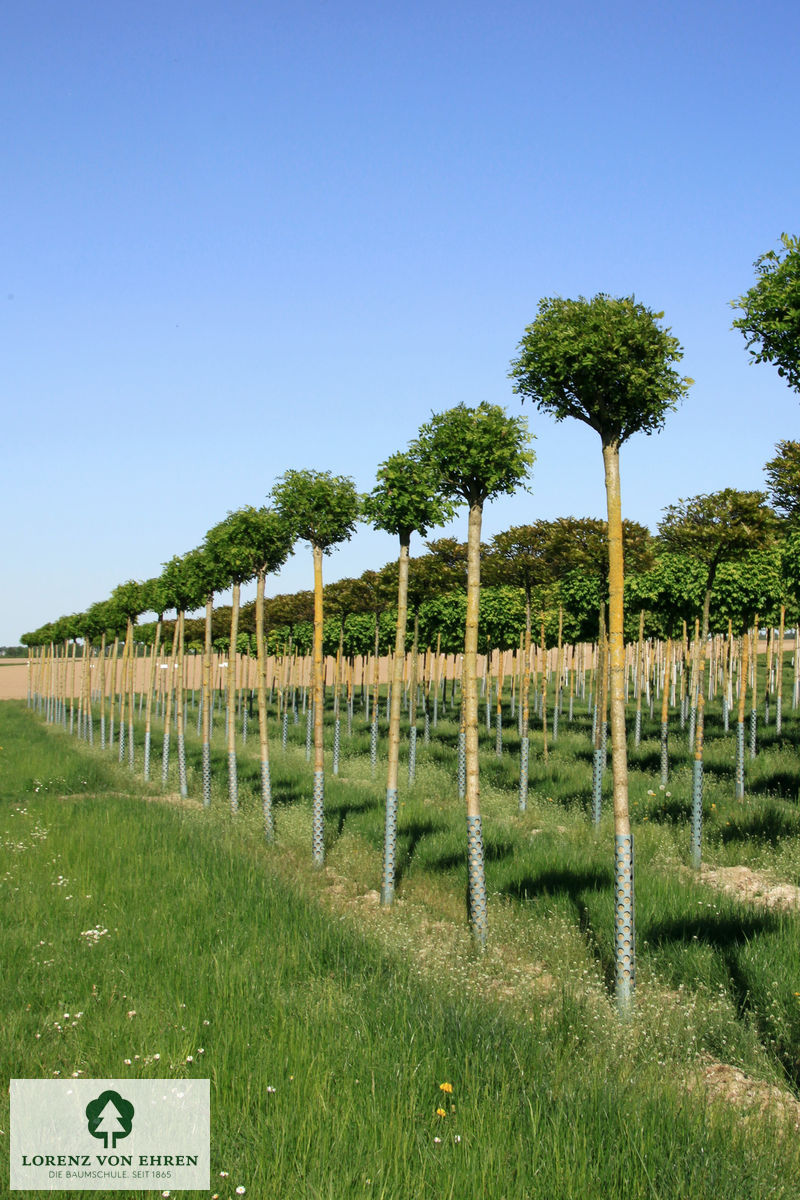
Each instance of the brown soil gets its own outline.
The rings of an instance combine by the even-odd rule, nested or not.
[[[698,1087],[705,1093],[709,1101],[728,1104],[738,1109],[744,1117],[766,1117],[789,1123],[794,1130],[800,1130],[800,1102],[794,1096],[774,1085],[748,1077],[745,1073],[733,1066],[708,1059],[702,1063],[698,1077],[687,1084],[690,1091]]]
[[[780,910],[800,910],[800,888],[790,884],[773,882],[757,874],[746,866],[737,866],[722,868],[713,868],[702,866],[700,877],[702,882],[711,885],[740,900]]]

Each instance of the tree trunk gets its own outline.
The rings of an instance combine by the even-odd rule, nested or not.
[[[156,669],[160,644],[163,613],[158,615],[147,686],[147,695],[145,715],[145,733],[143,779],[149,782],[150,772],[151,736],[152,705],[156,676]]]
[[[782,729],[782,698],[785,620],[785,605],[781,604],[779,617],[778,646],[775,683],[776,697],[776,735],[780,736]]]
[[[530,681],[531,631],[531,599],[530,588],[526,588],[524,649],[520,701],[520,732],[521,742],[519,798],[519,811],[526,811],[529,779],[529,703]]]
[[[179,782],[180,795],[184,798],[188,796],[185,743],[184,694],[184,652],[185,613],[182,609],[178,614],[178,626],[177,630],[178,646],[178,652],[175,688],[176,723]]]
[[[745,762],[745,729],[744,731],[747,685],[749,638],[749,631],[745,628],[741,641],[741,647],[739,677],[739,690],[736,735],[735,795],[738,800],[743,801],[745,792],[744,766]]]
[[[389,729],[383,878],[381,892],[381,905],[390,906],[394,900],[400,731],[407,618],[407,598],[409,563],[409,540],[401,540],[398,567],[398,590],[395,650],[391,686]]]
[[[670,676],[672,657],[672,639],[668,636],[665,654],[665,662],[662,693],[661,722],[660,773],[660,782],[665,787],[668,782],[669,770],[668,735],[668,717]]]
[[[229,658],[227,682],[227,741],[229,788],[229,800],[232,813],[238,812],[238,780],[235,741],[236,721],[237,648],[240,594],[240,582],[233,582],[231,616]]]
[[[262,807],[266,840],[271,842],[274,836],[268,742],[267,719],[266,664],[264,630],[264,614],[265,570],[259,570],[257,578],[256,609],[256,633],[257,681]]]
[[[415,780],[416,763],[417,719],[416,711],[417,707],[418,677],[419,673],[418,660],[419,651],[418,646],[419,616],[415,611],[414,624],[414,631],[410,664],[409,679],[409,747],[408,770],[408,787],[413,787]]]
[[[203,664],[201,704],[202,708],[202,740],[201,761],[203,796],[203,803],[206,808],[211,805],[211,733],[213,716],[212,711],[212,639],[213,593],[209,593],[206,598],[205,615]]]
[[[635,981],[635,924],[634,915],[633,842],[629,820],[627,755],[625,721],[624,680],[625,668],[623,622],[624,571],[618,442],[603,444],[608,517],[610,701],[611,718],[613,794],[615,838],[615,907],[616,997],[621,1014],[627,1014],[632,1004]]]
[[[323,610],[322,547],[313,545],[314,576],[314,634],[313,641],[314,771],[312,828],[312,864],[320,868],[324,861],[324,758],[323,725],[324,684],[323,669]]]
[[[482,518],[482,502],[472,502],[469,510],[467,600],[463,676],[463,697],[465,721],[465,793],[468,841],[469,915],[474,938],[479,947],[485,946],[487,935],[487,907],[484,854],[479,799],[478,714],[477,657],[479,601],[480,595],[480,538]]]

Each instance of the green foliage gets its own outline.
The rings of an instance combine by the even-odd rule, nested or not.
[[[776,511],[794,525],[800,521],[800,441],[782,440],[776,444],[776,456],[765,464],[770,499]]]
[[[785,586],[781,574],[781,553],[778,544],[764,549],[752,550],[720,565],[715,579],[711,602],[712,619],[711,630],[726,631],[728,619],[732,620],[734,632],[741,633],[751,625],[757,612],[763,621],[777,623],[779,607],[785,595]]]
[[[111,601],[94,603],[86,612],[84,625],[85,635],[92,645],[99,642],[103,634],[115,636],[124,631],[125,623],[122,613]],[[142,585],[143,589],[148,585]],[[150,606],[148,602],[148,610]]]
[[[480,594],[478,651],[483,654],[495,649],[513,649],[518,647],[525,628],[525,597],[522,588],[510,586],[482,587]],[[441,635],[441,650],[445,653],[459,653],[463,651],[467,601],[465,592],[455,592],[433,598],[421,606],[419,612],[420,641],[422,645],[436,646],[437,637]],[[548,645],[554,644],[557,626],[557,613],[552,607],[548,610],[546,631]]]
[[[534,588],[544,588],[556,578],[557,571],[552,549],[554,522],[538,521],[530,525],[517,526],[497,534],[492,541],[482,569],[482,577],[489,583],[518,585],[530,597]]]
[[[564,637],[571,641],[593,641],[599,637],[599,608],[607,599],[607,577],[599,574],[589,574],[578,568],[566,574],[561,582],[560,593],[565,612]]]
[[[313,621],[314,609],[314,602],[313,591],[305,590],[291,594],[280,594],[265,600],[265,628],[269,630],[278,627],[287,627],[291,629],[299,623]],[[255,616],[253,604],[252,609],[254,622]]]
[[[215,571],[229,582],[242,584],[253,578],[262,570],[268,573],[278,570],[286,560],[291,550],[293,539],[292,532],[284,518],[273,509],[248,506],[228,513],[227,517],[209,530],[204,541],[203,548]]]
[[[781,549],[781,573],[784,586],[788,592],[796,601],[800,601],[800,532],[790,533],[783,543]]]
[[[461,404],[443,413],[434,415],[430,421],[421,427],[419,437],[413,444],[412,450],[435,476],[438,488],[445,497],[464,501],[471,505],[479,504],[498,495],[513,493],[527,478],[534,460],[534,454],[530,447],[531,436],[524,418],[508,416],[502,407],[483,402],[474,409]]]
[[[141,599],[145,607],[142,611],[151,612],[162,615],[168,605],[161,577],[154,577],[144,582],[141,586]]]
[[[766,505],[766,493],[727,488],[714,493],[700,495],[667,507],[658,528],[661,545],[670,552],[688,555],[704,564],[707,571],[706,587],[711,589],[718,565],[746,551],[766,546],[777,532],[777,522],[774,512]]]
[[[639,430],[649,434],[662,428],[667,412],[675,408],[693,381],[677,374],[672,364],[681,360],[683,351],[677,339],[657,324],[661,317],[630,297],[614,298],[602,293],[590,299],[545,298],[540,301],[536,320],[526,328],[509,372],[516,393],[532,400],[538,409],[552,414],[558,422],[569,416],[584,422],[600,434],[604,445],[622,443]]]
[[[746,339],[747,348],[754,361],[777,364],[778,373],[794,390],[800,390],[800,239],[783,233],[780,240],[784,250],[771,250],[759,257],[754,264],[758,280],[747,292],[731,303],[733,308],[742,310],[743,315],[734,320],[733,327],[740,330]]]
[[[207,596],[217,590],[221,590],[227,583],[213,563],[206,557],[201,549],[196,549],[181,556],[175,556],[164,564],[161,578],[162,596],[167,608],[184,612],[196,610],[205,602]]]
[[[117,586],[111,593],[111,602],[124,616],[135,623],[137,617],[142,613],[148,610],[148,605],[144,590],[144,585],[140,582],[130,580]]]
[[[272,489],[271,496],[279,513],[291,530],[294,537],[308,541],[311,545],[329,553],[336,544],[350,539],[360,515],[360,499],[351,478],[314,470],[289,470],[282,475]]]
[[[675,553],[664,553],[658,557],[649,570],[625,575],[625,608],[638,616],[639,610],[644,609],[656,618],[656,632],[661,636],[679,636],[682,632],[682,621],[691,624],[702,609],[705,591],[706,572],[702,564],[689,556]]]
[[[415,453],[395,453],[379,466],[377,473],[378,483],[371,493],[362,499],[363,518],[377,528],[399,536],[402,545],[408,545],[413,531],[424,537],[430,527],[444,524],[453,516],[453,506],[436,493],[437,482],[430,465],[422,462]]]
[[[608,572],[608,547],[607,522],[598,518],[582,518],[566,517],[558,519],[552,523],[549,552],[554,576],[559,578],[578,568],[591,577],[606,579]],[[623,535],[623,551],[626,569],[633,571],[646,571],[653,562],[653,538],[648,529],[637,522],[625,519],[622,523]]]

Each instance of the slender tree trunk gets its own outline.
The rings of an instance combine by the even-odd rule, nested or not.
[[[227,737],[229,796],[231,811],[235,813],[238,809],[238,779],[235,741],[236,725],[236,702],[237,648],[240,596],[240,582],[234,581],[232,591],[232,597],[229,658],[227,685],[227,707],[228,711],[227,728]]]
[[[758,664],[760,636],[760,625],[759,614],[756,612],[752,634],[753,641],[751,651],[751,702],[750,725],[750,740],[749,753],[751,759],[755,759],[757,751],[757,713],[758,703],[757,696]]]
[[[324,686],[323,667],[323,608],[322,547],[313,545],[314,576],[314,632],[313,641],[314,771],[312,830],[312,861],[314,866],[321,867],[324,861],[324,758],[323,725]]]
[[[541,691],[540,695],[543,744],[543,759],[546,764],[549,760],[547,718],[547,701],[548,681],[547,674],[548,668],[545,629],[545,614],[543,610],[540,615],[540,637],[542,670]]]
[[[605,618],[605,604],[601,603],[599,613],[599,621],[597,651],[597,664],[595,669],[594,690],[595,695],[594,714],[593,768],[592,783],[592,806],[593,822],[596,828],[600,825],[602,802],[602,786],[606,755],[605,734],[606,722],[608,662],[608,648]]]
[[[176,689],[176,723],[179,781],[179,788],[181,796],[185,798],[188,794],[185,746],[184,693],[184,647],[185,613],[181,610],[178,614],[178,649],[177,668],[175,685]]]
[[[555,743],[558,737],[558,727],[561,714],[562,702],[562,681],[564,669],[563,624],[563,605],[559,602],[559,615],[557,645],[557,657],[554,704],[553,709],[553,742]]]
[[[408,783],[409,787],[414,786],[416,766],[417,718],[416,712],[417,706],[418,678],[419,673],[418,664],[418,638],[419,622],[418,613],[415,612],[414,621],[414,631],[411,656],[409,678],[409,740]]]
[[[496,701],[495,732],[495,751],[498,758],[502,757],[502,700],[504,684],[504,651],[499,648],[498,653],[497,690]]]
[[[160,643],[163,614],[158,614],[156,629],[151,660],[147,688],[148,686],[145,715],[145,732],[144,755],[143,777],[145,781],[149,781],[150,775],[151,734],[152,706],[155,683],[155,679]]]
[[[669,690],[672,655],[672,639],[668,636],[665,654],[665,662],[662,695],[661,722],[661,744],[660,781],[663,786],[667,785],[669,773],[668,740],[669,727],[668,722]]]
[[[129,693],[129,678],[132,650],[132,621],[128,618],[122,661],[119,692],[120,696],[119,713],[119,752],[118,759],[121,764],[124,760],[125,752],[126,730],[125,720],[126,716],[126,705]]]
[[[479,799],[477,648],[480,587],[480,538],[482,519],[482,503],[474,502],[470,505],[468,529],[468,557],[467,606],[464,649],[463,694],[465,718],[465,791],[468,843],[469,915],[474,938],[478,945],[484,947],[487,937],[487,906],[484,854]]]
[[[531,601],[530,588],[526,588],[525,625],[524,656],[522,666],[522,676],[520,702],[520,726],[521,742],[519,798],[519,811],[526,811],[529,779],[529,707],[531,640]]]
[[[274,825],[272,807],[267,721],[266,664],[264,637],[264,614],[265,570],[259,570],[257,578],[256,609],[256,641],[259,731],[262,807],[266,840],[270,842],[274,840]]]
[[[212,711],[213,702],[212,695],[212,640],[213,592],[206,596],[201,700],[202,716],[202,739],[201,760],[203,803],[206,808],[211,805],[211,733],[213,716]]]
[[[335,777],[339,774],[340,741],[341,737],[340,724],[340,701],[343,655],[344,629],[344,615],[342,615],[340,623],[339,640],[335,665],[333,711],[334,730],[333,735],[333,753],[332,772]]]
[[[391,686],[388,744],[388,757],[383,875],[381,893],[381,905],[390,906],[394,900],[398,794],[399,751],[407,613],[407,598],[409,563],[409,538],[401,538],[398,568],[398,589],[396,633]]]
[[[644,609],[640,609],[639,634],[637,644],[635,671],[635,680],[636,702],[634,734],[634,747],[639,748],[641,740],[642,705],[643,681],[644,677],[643,656],[644,624]]]
[[[178,642],[178,621],[176,616],[173,632],[172,646],[167,668],[165,685],[164,726],[162,757],[162,786],[166,786],[168,775],[174,683],[174,674]]]
[[[739,691],[736,736],[735,797],[742,802],[745,792],[745,716],[748,674],[749,631],[745,628],[741,641],[740,667],[739,674]]]
[[[619,1011],[626,1015],[632,1004],[635,982],[634,857],[629,815],[627,753],[625,723],[624,680],[625,667],[623,622],[624,572],[618,442],[603,445],[608,516],[609,577],[609,639],[613,796],[615,836],[615,908],[616,994]]]
[[[782,698],[785,620],[785,605],[781,604],[779,619],[778,644],[775,685],[776,693],[776,735],[780,736],[782,729]]]
[[[370,747],[370,759],[372,773],[376,770],[379,732],[379,655],[380,637],[379,622],[380,614],[376,610],[375,617],[374,650],[373,659],[372,709]],[[405,647],[402,658],[405,662]]]
[[[129,686],[128,719],[129,732],[128,741],[128,759],[130,770],[134,769],[134,731],[136,667],[137,663],[134,622],[131,620],[131,637],[129,671]]]

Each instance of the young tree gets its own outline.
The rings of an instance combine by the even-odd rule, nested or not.
[[[480,542],[483,508],[486,500],[515,491],[527,477],[534,460],[525,419],[509,417],[501,407],[484,402],[475,408],[458,405],[423,425],[412,450],[433,473],[444,497],[469,506],[468,530],[467,605],[463,668],[463,695],[465,730],[466,774],[465,794],[467,818],[470,922],[476,942],[483,947],[487,934],[487,917],[484,854],[479,799],[477,656],[480,581]]]
[[[113,638],[118,631],[119,615],[109,600],[93,604],[87,612],[87,634],[94,643],[99,638],[97,691],[100,705],[100,734],[101,748],[106,749],[105,700],[106,642],[109,632]]]
[[[183,689],[184,667],[184,635],[185,613],[200,607],[207,592],[207,569],[204,563],[202,550],[197,548],[181,556],[175,556],[163,565],[163,570],[160,577],[161,601],[167,608],[175,608],[176,612],[172,657],[176,669],[175,680],[171,678],[173,671],[169,671],[162,765],[162,783],[166,782],[169,753],[169,730],[170,708],[174,691],[178,752],[179,787],[182,796],[188,796],[185,748]]]
[[[699,869],[701,860],[705,653],[709,632],[711,597],[715,579],[720,565],[762,545],[773,537],[777,527],[776,514],[766,505],[766,493],[728,488],[710,494],[700,495],[667,507],[658,528],[660,540],[667,551],[687,555],[704,565],[705,583],[696,684],[696,707],[693,773],[692,857],[694,867]],[[743,747],[743,729],[739,729],[738,735]]]
[[[292,535],[284,520],[273,510],[248,506],[231,513],[207,533],[203,546],[215,572],[233,583],[228,678],[228,733],[229,795],[232,811],[238,809],[238,789],[235,744],[235,669],[240,589],[242,584],[257,576],[256,623],[259,724],[261,757],[262,803],[267,838],[272,841],[273,829],[266,720],[264,633],[264,594],[266,574],[279,569],[288,557],[292,543]]]
[[[160,579],[156,577],[146,581],[142,586],[142,597],[147,606],[147,610],[155,613],[157,618],[147,682],[147,693],[145,713],[145,732],[143,778],[147,782],[150,776],[151,728],[155,673],[159,651],[164,611],[168,607]]]
[[[742,310],[743,315],[734,320],[733,327],[742,332],[753,361],[777,364],[778,373],[794,389],[800,391],[800,239],[783,233],[780,239],[783,250],[771,250],[760,256],[754,264],[758,280],[746,293],[731,303],[733,308]]]
[[[272,489],[271,498],[293,537],[308,541],[312,549],[314,569],[314,639],[313,643],[314,695],[314,780],[312,834],[312,861],[315,866],[322,866],[324,859],[324,759],[323,726],[324,686],[322,647],[323,635],[323,592],[322,565],[323,555],[331,552],[334,546],[351,538],[359,517],[360,500],[352,479],[314,470],[289,470],[282,475]]]
[[[123,762],[125,747],[125,728],[124,719],[126,702],[128,715],[128,757],[130,768],[134,766],[134,700],[135,678],[135,648],[133,634],[134,626],[139,615],[147,610],[148,604],[142,583],[130,580],[115,587],[111,595],[111,603],[126,620],[125,648],[123,654],[123,667],[120,691],[120,736],[119,761]]]
[[[629,1010],[635,981],[633,890],[633,850],[628,805],[627,758],[625,727],[623,612],[624,577],[619,462],[620,447],[636,432],[653,433],[662,427],[667,414],[684,396],[691,381],[679,375],[673,365],[683,356],[679,341],[657,323],[661,317],[630,297],[614,298],[601,293],[590,299],[543,298],[535,321],[526,328],[510,371],[516,392],[559,421],[572,416],[596,431],[601,438],[607,501],[609,561],[609,635],[611,695],[612,762],[614,797],[616,903],[615,907],[616,991],[620,1012]]]
[[[394,899],[400,726],[407,617],[410,542],[412,533],[417,532],[424,537],[429,527],[445,523],[452,514],[452,506],[436,494],[436,480],[431,470],[410,453],[396,453],[380,466],[377,473],[378,484],[363,502],[363,517],[375,527],[399,536],[399,545],[396,637],[391,686],[383,877],[380,902],[388,907]]]
[[[492,583],[510,583],[523,588],[525,596],[525,622],[523,671],[520,697],[521,709],[521,731],[519,801],[519,811],[526,811],[529,779],[529,712],[532,598],[534,589],[541,593],[543,606],[545,590],[555,579],[553,558],[551,553],[553,528],[552,522],[538,521],[531,525],[513,527],[496,535],[490,545],[488,580]]]

